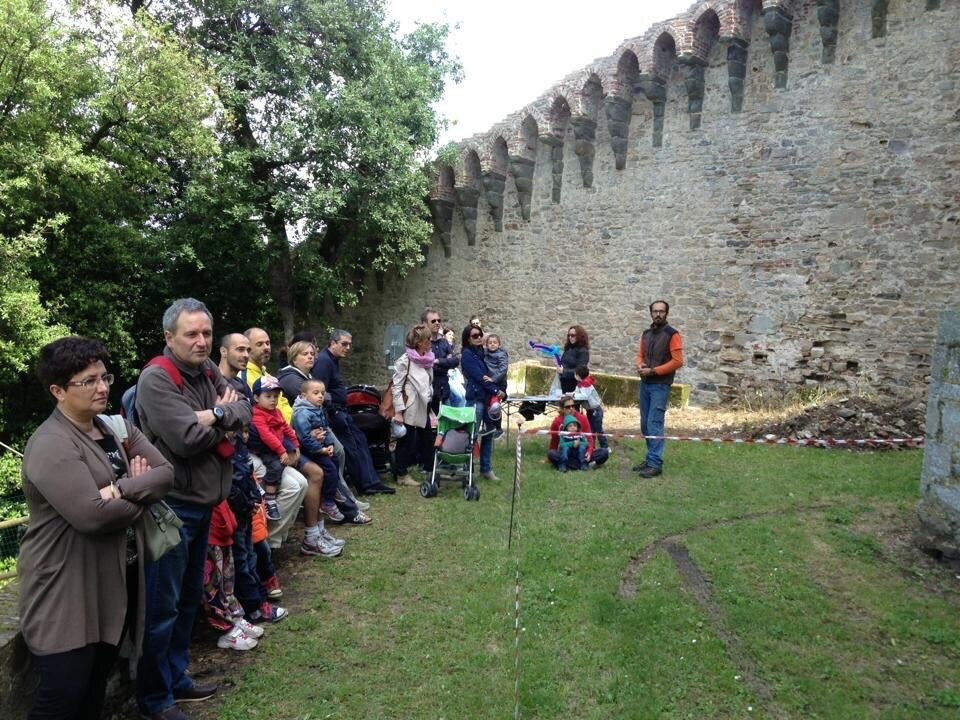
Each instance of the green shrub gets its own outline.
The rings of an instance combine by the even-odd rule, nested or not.
[[[7,496],[20,490],[21,486],[21,459],[9,451],[0,456],[0,496]]]

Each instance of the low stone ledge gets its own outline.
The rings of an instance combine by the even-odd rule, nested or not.
[[[511,364],[508,373],[508,393],[514,395],[544,395],[548,393],[555,376],[555,366],[542,365],[535,362],[526,361]],[[595,372],[591,371],[591,375],[595,380],[598,391],[605,405],[627,407],[638,405],[640,378],[636,377]],[[690,394],[690,384],[672,384],[670,394],[669,406],[676,408],[685,407],[689,404]]]

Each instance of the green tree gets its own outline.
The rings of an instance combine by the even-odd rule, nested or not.
[[[19,433],[45,409],[21,378],[41,344],[70,330],[104,338],[122,369],[135,367],[142,353],[147,314],[154,339],[160,336],[158,307],[169,301],[170,267],[193,255],[191,248],[163,230],[182,215],[183,176],[217,164],[219,146],[211,122],[220,111],[203,66],[186,53],[178,39],[146,19],[138,24],[114,5],[90,3],[78,10],[53,12],[43,0],[0,0],[0,281],[0,379],[1,387],[0,429]]]
[[[210,232],[210,220],[218,224],[217,233],[259,236],[264,247],[263,263],[251,265],[250,272],[266,271],[270,293],[280,314],[285,335],[290,338],[297,320],[310,322],[328,301],[341,306],[356,301],[359,291],[355,280],[369,270],[404,272],[422,259],[420,250],[431,234],[423,202],[429,187],[420,167],[436,139],[441,122],[431,106],[458,68],[445,49],[446,27],[426,24],[404,38],[396,39],[379,0],[304,0],[294,3],[269,0],[252,5],[238,0],[172,0],[147,7],[150,13],[201,49],[217,78],[214,87],[226,112],[221,123],[224,172],[235,209],[225,208],[222,196],[215,199],[222,212],[204,214],[204,232]],[[138,1],[128,5],[142,16],[144,10]]]

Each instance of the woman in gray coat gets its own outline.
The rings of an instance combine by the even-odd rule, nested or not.
[[[136,618],[134,643],[138,650],[143,621],[144,599],[142,533],[137,524],[147,504],[160,500],[173,486],[173,468],[138,429],[128,423],[128,440],[122,442],[97,415],[105,410],[113,375],[106,372],[107,350],[98,340],[68,336],[41,348],[38,376],[56,401],[56,409],[27,441],[21,479],[31,518],[19,554],[21,632],[39,667],[40,682],[30,718],[100,718],[106,682],[125,631]]]

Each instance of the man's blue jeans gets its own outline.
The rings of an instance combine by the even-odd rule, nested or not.
[[[641,382],[640,391],[641,429],[643,435],[664,435],[665,414],[671,388],[670,384]],[[665,441],[661,439],[656,440],[646,439],[647,452],[645,462],[650,467],[661,468],[663,464],[663,452]]]
[[[192,680],[185,674],[189,661],[189,645],[195,618],[202,599],[204,566],[207,550],[211,508],[168,498],[166,502],[183,522],[180,544],[154,563],[145,567],[146,595],[146,613],[144,625],[143,652],[138,665],[137,703],[144,714],[158,713],[175,704],[174,691],[192,688]]]
[[[493,439],[492,434],[485,434],[480,441],[480,473],[487,473],[492,471],[492,461]],[[487,403],[480,401],[475,402],[476,422],[477,433],[481,433],[486,432],[489,428],[485,427],[485,423]]]

